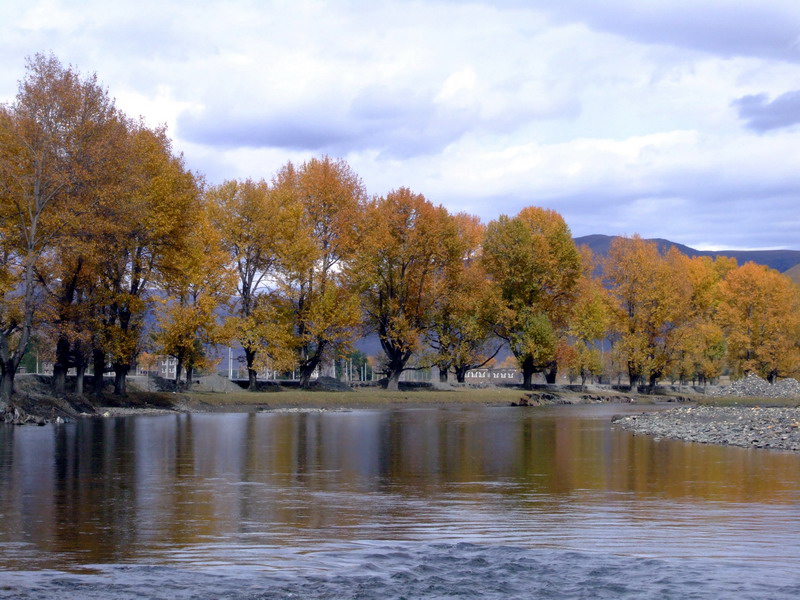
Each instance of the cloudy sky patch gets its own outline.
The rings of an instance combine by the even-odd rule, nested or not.
[[[587,3],[581,0],[371,1],[146,0],[114,2],[95,0],[4,0],[0,24],[0,100],[12,100],[27,56],[48,51],[85,72],[96,72],[123,110],[152,124],[165,123],[187,163],[214,184],[228,178],[271,177],[287,160],[301,161],[323,153],[347,159],[374,195],[405,185],[454,211],[474,212],[486,221],[533,204],[561,211],[575,235],[636,233],[697,246],[739,248],[800,247],[798,231],[800,90],[800,6],[795,0],[607,0]]]
[[[757,131],[766,131],[790,126],[800,123],[800,91],[789,91],[772,100],[765,93],[745,96],[734,101],[733,104],[738,110],[740,118],[746,123],[747,127]]]

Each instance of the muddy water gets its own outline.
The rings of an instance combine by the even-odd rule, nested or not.
[[[89,420],[60,426],[0,428],[0,598],[532,598],[685,598],[800,598],[800,456],[788,453],[708,446],[634,436],[610,427],[611,415],[632,410],[622,405],[539,409],[467,408],[304,413],[178,415]]]

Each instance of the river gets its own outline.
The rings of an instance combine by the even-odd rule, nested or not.
[[[185,414],[98,419],[40,427],[0,426],[0,598],[366,598],[800,598],[800,456],[791,453],[702,445],[638,436],[611,427],[612,415],[644,410],[627,404],[524,409],[479,407],[239,414]]]

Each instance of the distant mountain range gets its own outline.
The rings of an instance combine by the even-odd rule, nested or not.
[[[664,239],[648,239],[647,241],[655,242],[661,251],[665,252],[671,247],[675,247],[681,252],[691,257],[702,256],[708,256],[712,257],[723,256],[735,258],[740,265],[749,262],[765,265],[782,273],[790,271],[788,275],[793,277],[797,282],[800,277],[800,250],[733,250],[705,251],[697,250],[687,246]],[[573,239],[577,245],[587,245],[595,254],[606,256],[614,236],[595,234],[580,237]]]

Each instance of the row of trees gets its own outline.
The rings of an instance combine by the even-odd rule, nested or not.
[[[444,378],[451,372],[461,381],[468,370],[488,362],[504,344],[512,351],[528,386],[538,371],[553,380],[560,366],[589,378],[600,371],[600,344],[613,341],[614,354],[634,384],[677,373],[683,378],[713,379],[728,365],[737,373],[753,371],[772,378],[792,373],[798,364],[800,298],[797,287],[778,273],[750,263],[738,268],[733,260],[690,259],[673,250],[665,255],[639,238],[617,240],[602,265],[585,249],[577,249],[562,217],[553,211],[532,207],[483,225],[475,216],[451,213],[404,187],[374,198],[346,162],[324,157],[282,167],[270,181],[231,181],[209,187],[174,153],[165,132],[124,116],[93,77],[84,78],[49,55],[32,58],[15,102],[0,109],[0,402],[9,399],[16,371],[33,333],[54,346],[54,392],[63,394],[67,369],[75,367],[81,392],[84,374],[91,365],[97,392],[105,371],[114,371],[116,393],[124,393],[127,373],[145,344],[178,360],[178,379],[208,365],[208,347],[236,340],[243,348],[252,387],[262,366],[299,371],[304,386],[321,362],[348,352],[356,338],[373,331],[380,339],[388,388],[397,388],[400,374],[410,366],[437,365]]]

